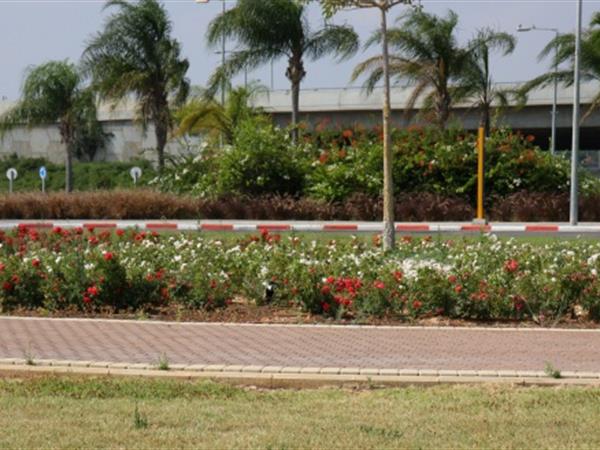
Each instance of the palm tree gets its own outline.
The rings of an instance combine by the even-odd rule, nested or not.
[[[236,87],[229,91],[224,106],[217,102],[212,98],[208,98],[204,92],[200,91],[175,113],[175,119],[178,124],[176,134],[180,136],[185,135],[194,135],[207,134],[212,137],[223,136],[226,143],[232,144],[235,130],[240,123],[250,116],[260,113],[262,111],[251,106],[251,101],[254,96],[265,89],[261,85],[251,83],[248,87]]]
[[[213,92],[227,80],[244,69],[251,70],[278,58],[286,57],[288,61],[286,76],[291,83],[293,135],[296,139],[299,110],[300,85],[306,74],[304,63],[306,58],[316,60],[328,54],[338,55],[340,61],[357,51],[359,42],[357,34],[351,27],[327,24],[322,28],[314,31],[309,28],[305,7],[295,0],[239,0],[235,7],[221,14],[208,25],[207,39],[209,46],[216,46],[223,39],[234,39],[238,44],[238,50],[230,53],[223,64],[212,75],[209,82],[209,90]]]
[[[466,45],[469,56],[468,63],[459,78],[458,85],[454,87],[454,97],[459,99],[470,98],[475,98],[474,106],[480,111],[480,126],[484,128],[485,135],[489,135],[491,104],[496,102],[503,107],[508,105],[508,98],[512,91],[501,89],[494,85],[491,75],[489,56],[493,51],[500,51],[504,57],[513,52],[516,44],[516,37],[504,32],[498,32],[488,28],[477,30],[475,37]]]
[[[179,104],[186,100],[190,84],[186,78],[189,62],[180,56],[181,51],[179,42],[171,37],[172,27],[164,7],[156,0],[140,0],[134,4],[123,0],[109,0],[104,8],[115,8],[119,10],[109,17],[102,31],[93,37],[83,54],[83,66],[85,71],[91,78],[93,88],[99,93],[101,98],[114,101],[120,101],[131,95],[135,96],[138,102],[138,115],[145,128],[150,121],[154,123],[157,146],[159,173],[164,167],[164,150],[172,123],[171,109],[172,103]]]
[[[57,122],[62,142],[66,147],[66,191],[71,192],[73,188],[73,176],[72,169],[73,157],[82,141],[92,137],[96,145],[103,146],[107,135],[102,132],[101,126],[97,121],[95,97],[91,91],[83,86],[82,78],[75,65],[66,61],[52,61],[29,69],[23,86],[21,100],[0,119],[0,129],[4,132],[21,125],[33,126]]]
[[[455,12],[449,11],[446,17],[440,17],[418,10],[414,10],[398,18],[400,27],[389,29],[387,35],[389,45],[395,53],[389,55],[390,75],[398,81],[403,80],[415,85],[406,106],[407,111],[413,108],[417,100],[424,94],[424,111],[433,111],[434,123],[445,129],[453,102],[460,100],[452,96],[454,89],[451,82],[457,81],[465,69],[469,58],[468,52],[458,44],[455,33],[459,18]],[[384,75],[384,68],[382,64],[382,56],[374,56],[361,63],[355,69],[351,79],[355,80],[364,74],[368,74],[365,84],[366,89],[371,92]],[[378,29],[365,45],[369,46],[382,41],[384,35]]]
[[[568,86],[573,85],[574,78],[575,34],[560,34],[551,40],[541,52],[538,59],[543,59],[552,53],[554,55],[551,66],[553,70],[549,73],[541,75],[526,83],[519,89],[522,104],[526,102],[528,92],[536,88],[552,84],[556,78],[560,82]],[[591,80],[600,81],[600,12],[596,12],[592,17],[589,27],[582,32],[581,41],[580,76],[582,81]],[[593,99],[588,109],[581,120],[585,120],[600,104],[600,90]],[[554,68],[564,63],[568,63],[569,68],[554,72]]]

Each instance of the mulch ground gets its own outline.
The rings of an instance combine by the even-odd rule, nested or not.
[[[176,322],[204,322],[237,323],[272,324],[308,324],[412,326],[483,327],[528,327],[532,328],[549,327],[554,327],[580,329],[589,329],[600,328],[600,324],[583,318],[574,319],[566,318],[557,323],[551,322],[540,324],[530,320],[526,321],[509,320],[505,321],[489,321],[454,319],[439,316],[419,319],[413,319],[402,317],[367,317],[363,318],[351,317],[335,319],[304,312],[295,307],[283,307],[271,305],[260,305],[236,303],[224,308],[209,310],[197,310],[174,308],[176,307],[143,312],[115,312],[110,310],[86,312],[77,309],[57,311],[37,310],[27,310],[23,309],[2,313],[14,316],[57,318],[94,318],[140,320],[156,320]]]

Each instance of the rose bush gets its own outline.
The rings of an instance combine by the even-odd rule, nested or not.
[[[379,238],[369,242],[356,238],[320,243],[292,235],[282,236],[265,231],[260,235],[222,241],[186,234],[161,235],[134,230],[54,229],[42,232],[32,228],[21,227],[12,232],[0,232],[0,308],[4,311],[27,309],[99,311],[150,311],[168,307],[195,309],[225,307],[238,297],[261,304],[270,302],[336,318],[390,317],[399,319],[438,316],[482,320],[530,319],[540,323],[549,323],[566,318],[583,316],[595,320],[600,320],[600,244],[578,241],[559,241],[541,244],[499,239],[492,235],[473,240],[401,239],[394,252],[382,253]]]

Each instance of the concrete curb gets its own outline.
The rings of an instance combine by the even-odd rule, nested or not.
[[[75,322],[116,323],[124,323],[144,325],[183,326],[241,327],[274,328],[313,328],[336,329],[413,330],[459,331],[510,332],[525,332],[532,333],[541,332],[564,333],[600,333],[600,326],[593,328],[571,328],[532,326],[473,326],[436,325],[371,325],[349,324],[323,323],[264,323],[242,322],[203,322],[181,321],[169,321],[156,319],[146,319],[142,320],[136,319],[69,317],[47,317],[13,316],[0,314],[0,319],[4,320],[27,321],[52,321]]]
[[[24,228],[51,229],[58,227],[65,229],[81,228],[94,230],[99,229],[105,230],[134,228],[151,231],[212,231],[255,232],[259,231],[280,232],[362,232],[380,233],[384,230],[381,222],[307,222],[285,221],[142,221],[78,221],[66,220],[44,221],[35,220],[23,222],[19,221],[3,220],[0,224],[0,229],[8,230],[20,227]],[[505,233],[524,233],[531,234],[550,233],[581,234],[600,233],[600,224],[588,224],[574,225],[551,223],[496,223],[485,225],[478,225],[468,222],[458,223],[396,223],[395,227],[397,232],[411,233],[482,232]]]
[[[28,360],[21,358],[1,358],[0,363],[0,374],[54,374],[132,376],[187,379],[209,379],[229,381],[238,384],[256,384],[272,387],[296,387],[355,384],[396,386],[420,384],[427,385],[445,383],[463,384],[484,383],[504,383],[526,385],[587,385],[600,386],[600,373],[592,372],[561,372],[561,378],[550,377],[542,371],[484,370],[383,369],[369,368],[253,366],[202,365],[170,364],[168,370],[159,370],[156,364],[42,359]]]

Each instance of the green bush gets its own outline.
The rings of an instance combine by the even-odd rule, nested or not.
[[[74,190],[82,191],[130,188],[134,186],[129,171],[134,166],[139,166],[143,171],[141,180],[137,181],[140,186],[149,182],[155,175],[155,171],[149,161],[141,160],[127,162],[74,162]],[[20,158],[14,155],[0,160],[0,175],[4,180],[0,185],[0,192],[8,192],[9,186],[5,174],[9,168],[14,167],[18,172],[18,177],[14,183],[13,188],[15,192],[41,191],[41,180],[39,176],[39,168],[44,165],[47,169],[46,192],[57,192],[65,189],[65,172],[64,165],[52,163],[43,158]]]
[[[394,162],[393,167],[395,193],[408,192],[428,192],[451,196],[465,196],[474,200],[476,191],[476,178],[477,159],[475,134],[458,129],[441,130],[415,127],[404,130],[395,130],[393,137]],[[308,193],[317,198],[328,200],[342,200],[350,194],[358,192],[375,196],[380,194],[382,186],[382,146],[378,133],[357,132],[349,129],[342,132],[341,138],[324,137],[318,134],[311,137],[312,144],[321,147],[313,164],[313,171],[308,177]],[[499,129],[492,132],[486,143],[485,166],[485,187],[487,196],[504,196],[519,191],[561,193],[569,190],[569,162],[561,157],[554,157],[533,145],[533,137],[515,133],[507,129]],[[581,190],[585,195],[600,192],[600,181],[582,169],[581,174]]]
[[[218,193],[242,193],[251,195],[272,194],[299,194],[303,191],[307,160],[306,155],[302,148],[293,144],[286,130],[276,127],[264,118],[260,117],[246,120],[235,130],[233,146],[225,148],[220,155],[218,177],[216,181]]]

